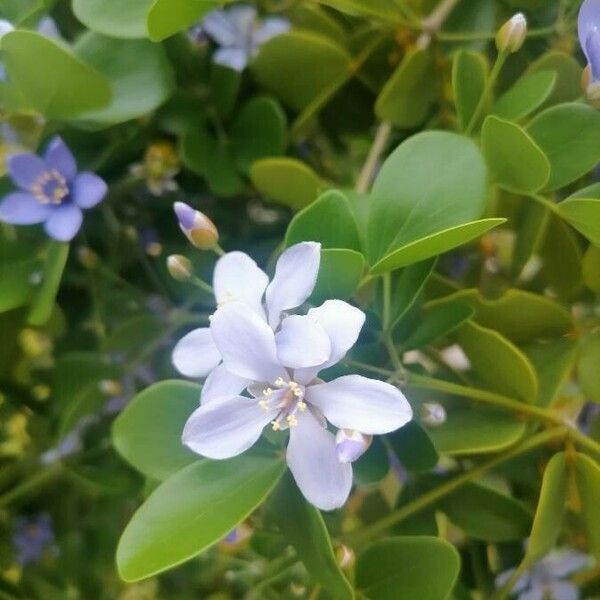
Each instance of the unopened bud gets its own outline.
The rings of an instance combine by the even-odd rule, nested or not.
[[[593,79],[592,66],[588,65],[582,72],[581,86],[589,102],[596,108],[600,108],[600,81]]]
[[[123,387],[121,383],[116,380],[106,379],[99,382],[99,388],[101,392],[108,396],[117,396],[123,392]]]
[[[77,256],[81,265],[85,268],[90,270],[96,268],[99,261],[98,256],[92,249],[87,246],[80,246],[77,252]]]
[[[427,403],[422,404],[421,410],[423,423],[432,427],[437,427],[442,425],[446,422],[447,416],[444,406],[435,402]]]
[[[171,276],[178,281],[186,281],[193,275],[193,266],[190,260],[186,257],[182,255],[170,255],[167,259],[167,268]]]
[[[199,249],[206,250],[213,248],[217,244],[219,237],[218,230],[212,221],[205,215],[201,212],[194,209],[181,201],[174,204],[174,210],[178,219],[180,228],[192,244]]]
[[[498,31],[496,37],[496,45],[499,52],[503,52],[514,53],[520,50],[525,41],[527,33],[527,21],[524,13],[517,13],[502,26]]]
[[[355,461],[363,455],[369,447],[372,440],[372,436],[363,434],[357,431],[344,429],[340,429],[336,435],[336,449],[338,460],[342,463],[350,463]]]
[[[336,551],[336,556],[338,564],[343,570],[349,570],[354,566],[356,558],[355,553],[351,549],[344,545],[341,545]]]

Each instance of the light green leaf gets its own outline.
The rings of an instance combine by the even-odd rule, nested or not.
[[[550,95],[544,103],[544,106],[552,105],[577,100],[581,94],[581,84],[582,68],[576,59],[568,53],[551,50],[532,63],[528,69],[526,74],[537,73],[547,71],[553,71],[556,75],[556,82]]]
[[[174,73],[162,46],[143,40],[121,40],[107,37],[90,31],[79,38],[75,47],[76,53],[109,79],[113,89],[113,99],[104,109],[88,111],[78,117],[82,120],[102,124],[114,124],[124,122],[144,115],[156,109],[169,98],[175,87]]]
[[[178,32],[186,29],[190,26],[201,20],[203,16],[220,5],[219,0],[155,0],[147,15],[147,28],[150,39],[154,42],[159,42],[169,37]]]
[[[371,600],[397,600],[401,598],[425,600],[445,600],[454,586],[460,569],[460,558],[455,548],[446,541],[436,538],[423,536],[415,537],[406,536],[399,538],[389,538],[376,542],[359,556],[356,568],[356,582],[358,590]]]
[[[320,3],[329,6],[347,14],[366,17],[381,20],[387,23],[392,23],[402,20],[402,15],[395,0],[319,0]]]
[[[583,257],[582,270],[583,278],[586,286],[600,296],[600,247],[590,246]]]
[[[153,0],[128,0],[124,2],[120,0],[73,0],[72,7],[75,15],[88,29],[116,38],[142,38],[147,36],[146,17]]]
[[[320,192],[325,186],[319,177],[311,168],[301,161],[290,158],[267,158],[256,161],[251,167],[250,176],[255,187],[267,198],[297,210],[306,206],[315,200]]]
[[[488,116],[484,122],[482,129],[482,148],[487,160],[489,168],[496,183],[503,188],[513,192],[526,194],[539,190],[548,182],[550,175],[550,163],[542,151],[525,131],[517,125],[494,116]]]
[[[474,240],[493,228],[503,224],[506,220],[502,218],[489,218],[460,225],[434,233],[426,237],[411,242],[394,250],[376,263],[370,271],[374,274],[380,274],[400,268],[413,263],[423,261],[429,258],[443,253]]]
[[[487,200],[486,170],[484,161],[476,145],[470,140],[456,134],[437,131],[430,131],[413,136],[401,144],[385,161],[373,186],[370,201],[371,210],[368,227],[368,246],[370,262],[374,264],[395,251],[430,237],[435,243],[426,242],[426,249],[415,259],[415,251],[407,262],[399,256],[397,260],[390,261],[390,269],[424,259],[463,243],[465,236],[454,230],[482,216]],[[446,230],[451,230],[452,244],[441,243],[438,234],[443,238]],[[382,265],[379,272],[390,270]]]
[[[136,512],[123,533],[117,549],[117,567],[122,578],[129,582],[146,578],[178,565],[192,558],[222,538],[249,515],[265,498],[273,488],[284,471],[284,463],[273,457],[246,454],[233,459],[218,461],[205,460],[189,465],[162,483]]]
[[[452,78],[457,116],[461,130],[465,130],[469,123],[481,98],[488,75],[489,66],[487,60],[483,54],[476,52],[462,49],[456,53],[453,63]]]
[[[0,238],[0,271],[2,282],[0,286],[0,313],[14,309],[28,303],[35,293],[35,275],[42,272],[43,263],[38,256],[40,249],[25,241],[11,240]]]
[[[200,458],[182,444],[181,437],[185,423],[194,410],[198,409],[201,389],[198,385],[190,382],[173,380],[156,383],[135,396],[115,421],[112,430],[112,438],[114,446],[123,458],[147,477],[161,481]]]
[[[424,122],[439,93],[439,83],[437,71],[435,67],[433,53],[429,50],[422,50],[418,49],[407,53],[378,96],[375,107],[376,114],[380,120],[389,122],[400,128],[408,129],[416,127]]]
[[[10,79],[20,91],[30,105],[48,118],[71,119],[88,110],[99,109],[109,103],[112,93],[110,84],[106,77],[94,68],[81,60],[64,44],[30,31],[14,31],[3,36],[1,44],[3,59]]]
[[[526,560],[532,563],[548,553],[555,545],[560,533],[560,528],[566,508],[567,480],[567,474],[564,453],[560,452],[554,455],[547,465],[544,473],[540,495],[528,544]]]
[[[522,119],[530,114],[538,108],[548,99],[556,84],[558,77],[555,71],[548,70],[528,73],[519,78],[513,86],[498,99],[492,110],[492,114],[504,119],[515,121]]]
[[[600,137],[600,115],[597,110],[590,106],[577,103],[567,103],[547,109],[541,113],[529,124],[527,131],[548,158],[551,166],[551,177],[544,189],[551,191],[562,188],[576,180],[591,170],[600,161],[600,145],[597,141]]]
[[[579,356],[577,368],[579,381],[584,393],[588,399],[600,404],[600,379],[599,375],[600,355],[600,331],[595,331],[582,340],[580,347]]]
[[[588,199],[578,198],[572,198],[564,201],[557,205],[558,213],[572,226],[592,242],[595,246],[600,247],[600,198],[592,198]]]
[[[281,531],[286,542],[292,545],[308,571],[313,581],[323,586],[335,599],[344,600],[350,600],[354,598],[353,590],[338,566],[326,526],[319,511],[309,503],[305,499],[299,491],[291,476],[287,474],[280,483],[270,499],[268,508],[270,514]]]
[[[575,463],[575,475],[577,488],[581,502],[581,512],[585,526],[585,534],[587,538],[590,550],[597,559],[600,559],[600,521],[598,518],[598,500],[600,497],[600,469],[597,463],[587,456],[583,454],[577,453]]]
[[[297,213],[289,224],[285,240],[286,247],[306,240],[320,242],[323,248],[342,248],[359,251],[360,247],[357,226],[349,201],[343,193],[337,190],[331,190],[322,194],[316,201]]]
[[[322,249],[321,254],[321,260],[319,272],[315,288],[311,296],[311,301],[316,304],[323,302],[327,299],[348,299],[356,292],[365,269],[365,262],[363,256],[356,251],[345,249]]]

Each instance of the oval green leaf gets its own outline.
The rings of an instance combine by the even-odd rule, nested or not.
[[[120,0],[73,0],[72,6],[75,16],[90,30],[116,38],[142,38],[147,36],[146,17],[153,0],[128,0],[124,2]]]
[[[581,502],[581,512],[585,526],[585,532],[589,545],[590,549],[596,558],[600,560],[600,520],[598,517],[598,504],[600,496],[600,469],[597,463],[587,456],[583,454],[577,453],[575,463],[575,475],[577,488]]]
[[[469,123],[481,98],[487,80],[489,67],[487,59],[482,53],[462,49],[457,52],[453,60],[452,80],[454,91],[457,116],[461,130],[465,130]]]
[[[198,21],[206,14],[220,5],[219,0],[155,0],[147,14],[147,28],[150,39],[154,42],[159,42],[181,31],[186,29]]]
[[[317,305],[327,299],[348,299],[356,292],[365,269],[365,260],[360,252],[344,249],[322,249],[321,254],[321,262],[317,281],[310,300]]]
[[[596,246],[600,247],[600,198],[592,198],[588,199],[582,198],[572,198],[564,201],[557,205],[559,214],[573,227],[588,239]]]
[[[528,73],[518,79],[516,83],[506,92],[501,96],[493,107],[492,114],[504,119],[515,121],[522,119],[530,114],[542,105],[548,98],[552,92],[557,82],[558,77],[556,72],[548,70]]]

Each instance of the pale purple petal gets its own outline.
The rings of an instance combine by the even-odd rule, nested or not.
[[[44,155],[46,165],[51,169],[55,169],[69,181],[73,180],[77,173],[77,165],[74,157],[72,153],[61,138],[57,136],[52,139],[49,144]]]
[[[302,316],[295,315],[285,318],[282,322],[281,327],[276,336],[277,351],[279,359],[284,366],[293,369],[312,367],[325,363],[331,355],[331,344],[328,336],[324,328],[309,316]]]
[[[262,298],[269,281],[268,276],[260,269],[252,258],[243,252],[230,252],[219,259],[216,264],[213,277],[213,287],[217,304],[222,305],[232,301],[238,301],[247,305],[255,312],[264,319],[265,315],[262,305]]]
[[[543,588],[539,587],[533,587],[520,593],[517,600],[544,600],[544,592]]]
[[[230,46],[236,43],[237,39],[237,32],[235,26],[228,17],[226,12],[222,10],[214,10],[205,17],[202,23],[202,28],[215,42],[221,46]]]
[[[351,375],[338,378],[330,382],[306,387],[306,400],[311,404],[316,405],[333,425],[340,428],[357,430],[367,434],[381,434],[393,431],[403,426],[412,419],[412,409],[404,396],[396,387],[384,382],[356,375]]]
[[[333,510],[342,506],[348,498],[352,485],[352,466],[348,463],[341,463],[337,458],[335,436],[320,425],[310,411],[298,414],[298,423],[296,427],[290,428],[290,436],[287,452],[287,463],[299,488],[307,500],[317,507],[323,510]]]
[[[578,23],[578,32],[580,44],[589,61],[591,57],[587,56],[587,39],[594,30],[600,28],[600,0],[585,0],[582,4],[579,12]]]
[[[592,70],[592,76],[594,81],[600,81],[600,29],[594,29],[588,36],[586,41],[585,52]]]
[[[578,587],[574,583],[563,581],[553,581],[549,586],[553,600],[579,600],[580,596]]]
[[[544,558],[541,563],[545,571],[550,573],[559,579],[569,575],[586,568],[590,567],[593,562],[590,556],[567,548],[553,551]]]
[[[225,397],[229,398],[239,395],[248,385],[248,380],[232,374],[221,364],[211,371],[203,386],[201,396],[201,403],[205,404],[215,399]]]
[[[227,17],[234,27],[236,31],[237,37],[236,42],[240,45],[247,45],[255,26],[257,15],[256,7],[249,5],[242,5],[238,4],[231,7],[227,10]]]
[[[187,204],[182,202],[175,202],[173,205],[174,211],[181,227],[188,230],[192,229],[194,227],[196,219],[196,213],[197,211]]]
[[[75,179],[72,184],[72,194],[74,202],[82,209],[89,209],[95,206],[103,200],[107,192],[107,185],[103,179],[96,175],[90,172],[81,172]]]
[[[51,38],[61,38],[60,31],[59,31],[55,20],[52,17],[46,16],[42,17],[38,23],[37,28],[38,33]]]
[[[320,254],[321,244],[314,242],[302,242],[289,248],[282,254],[277,262],[275,276],[266,291],[266,297],[268,312],[269,322],[274,329],[279,323],[282,311],[298,307],[306,301],[312,292],[316,283],[320,262]]]
[[[36,224],[45,221],[50,214],[52,209],[47,205],[42,204],[36,200],[34,196],[26,192],[14,192],[7,195],[0,203],[0,221],[17,225],[23,225]]]
[[[341,429],[336,433],[336,450],[338,458],[342,463],[349,463],[358,460],[366,451],[369,447],[372,440],[372,436],[367,436],[357,431]]]
[[[58,241],[66,242],[73,239],[81,227],[83,216],[80,208],[72,204],[67,204],[52,208],[50,216],[46,221],[44,227],[48,235]]]
[[[226,368],[232,373],[240,377],[259,382],[268,382],[272,384],[280,377],[286,378],[287,374],[278,360],[274,333],[267,323],[247,306],[239,302],[231,302],[218,309],[211,319],[211,331],[214,342],[221,354]]]
[[[206,377],[221,361],[221,356],[213,341],[211,333],[209,328],[198,328],[185,335],[176,345],[172,354],[172,362],[176,369],[182,374],[188,377]]]
[[[32,153],[21,153],[10,155],[7,160],[7,166],[10,177],[17,186],[26,191],[30,191],[31,187],[42,174],[47,171],[47,166],[43,159]]]
[[[495,584],[497,588],[502,588],[511,578],[515,572],[517,568],[512,568],[502,572],[496,576],[495,580]],[[517,593],[524,590],[529,586],[531,579],[530,575],[527,571],[518,579],[516,583],[513,587],[513,592]]]
[[[182,437],[182,442],[193,451],[203,456],[214,459],[225,459],[238,455],[252,446],[259,438],[263,429],[274,417],[276,413],[263,411],[256,400],[239,396],[223,399],[216,399],[202,406],[192,413],[185,426]]]
[[[252,41],[253,49],[256,50],[264,43],[272,38],[290,31],[290,23],[287,19],[280,17],[270,17],[263,20],[262,24],[256,29],[252,36]]]
[[[240,72],[244,70],[248,63],[248,54],[244,48],[219,48],[213,55],[213,62],[222,66],[228,67],[236,71]]]

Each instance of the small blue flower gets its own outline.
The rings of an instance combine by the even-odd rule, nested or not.
[[[16,552],[16,559],[19,565],[24,566],[39,561],[45,549],[54,542],[54,536],[50,516],[46,514],[29,517],[21,517],[16,520],[15,528],[12,539]]]
[[[247,64],[257,53],[261,45],[270,39],[289,30],[290,26],[288,20],[280,17],[269,17],[259,22],[257,18],[257,11],[253,6],[237,5],[225,10],[215,10],[208,14],[202,22],[202,28],[209,37],[221,47],[213,55],[213,61],[218,64],[229,67],[237,71],[243,71]]]
[[[600,81],[600,0],[585,0],[582,5],[579,13],[578,22],[578,31],[580,44],[591,68],[593,81]]]
[[[19,190],[8,194],[0,203],[0,221],[17,225],[26,225],[42,223],[48,235],[58,241],[70,241],[79,231],[82,221],[82,209],[90,209],[102,201],[107,191],[107,185],[101,178],[90,172],[78,172],[74,157],[61,138],[55,137],[48,146],[43,158],[31,153],[16,154],[9,157],[7,163],[9,175]]]

